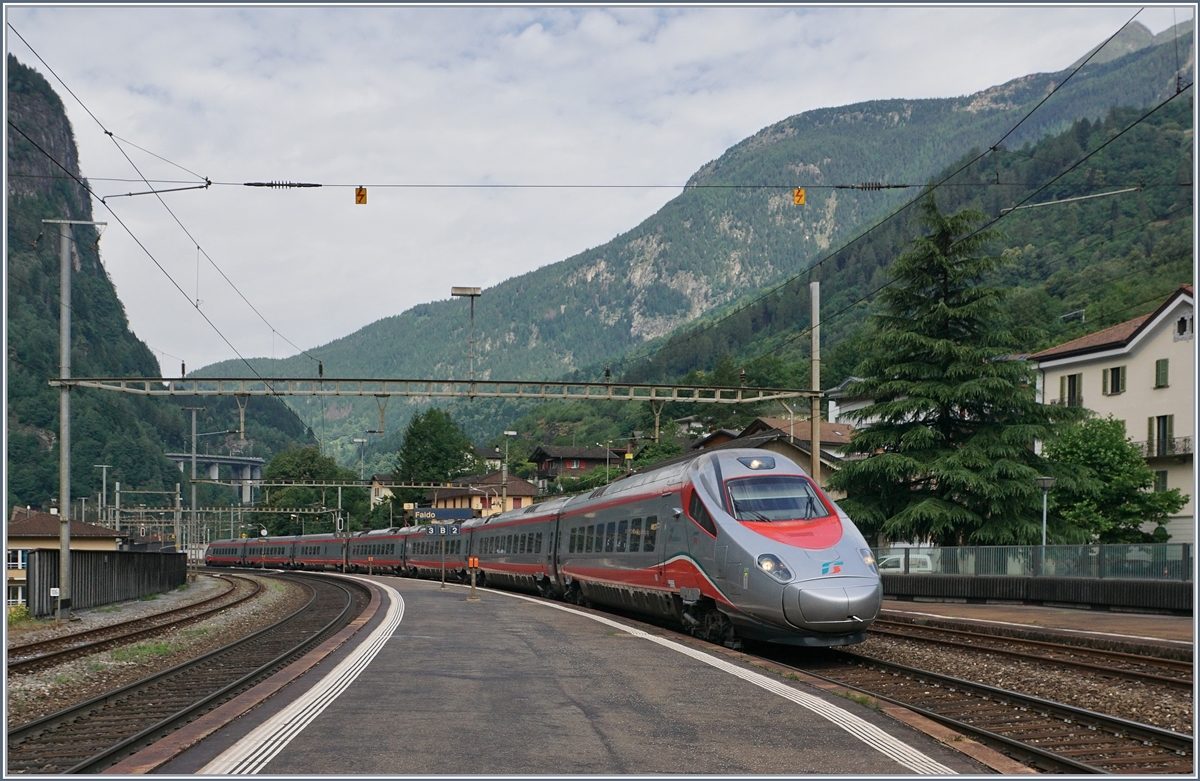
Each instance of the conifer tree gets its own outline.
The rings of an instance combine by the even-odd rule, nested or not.
[[[847,461],[830,478],[830,487],[846,492],[845,509],[867,534],[880,533],[893,540],[927,540],[946,545],[979,544],[1025,544],[1040,541],[1041,493],[1033,478],[1054,473],[1046,460],[1033,451],[1035,442],[1053,437],[1061,423],[1079,418],[1081,410],[1037,404],[1033,371],[1015,355],[1032,337],[1006,322],[1001,305],[1005,290],[984,284],[1005,260],[983,252],[997,232],[975,229],[985,216],[974,209],[943,216],[931,192],[920,204],[920,223],[928,234],[915,239],[891,267],[892,284],[880,294],[884,310],[875,319],[874,349],[855,373],[865,379],[849,388],[853,394],[873,397],[874,404],[849,417],[864,424],[847,449],[867,458]]]

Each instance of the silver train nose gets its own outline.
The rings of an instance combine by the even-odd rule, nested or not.
[[[879,613],[882,599],[882,585],[877,579],[858,577],[828,578],[791,584],[786,587],[783,597],[785,616],[790,623],[800,628],[818,632],[842,632],[874,620]]]

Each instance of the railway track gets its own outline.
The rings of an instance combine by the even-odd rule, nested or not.
[[[229,587],[221,593],[207,599],[172,610],[95,629],[8,648],[7,675],[27,673],[83,656],[92,654],[202,620],[216,613],[251,599],[261,593],[262,585],[257,579],[225,575]]]
[[[823,660],[799,665],[783,661],[783,654],[770,654],[775,663],[905,707],[970,736],[1044,772],[1144,774],[1191,774],[1193,770],[1193,738],[1185,735],[993,687],[865,657],[852,652],[832,651]]]
[[[1102,675],[1191,690],[1193,684],[1193,666],[1191,662],[1045,641],[1010,637],[958,629],[928,626],[877,619],[870,629],[871,633],[959,648],[1074,667]]]
[[[297,612],[241,640],[130,685],[8,731],[8,773],[96,773],[203,714],[285,666],[353,619],[369,600],[363,588],[341,581],[291,575],[280,576],[303,584],[313,594],[307,604]]]

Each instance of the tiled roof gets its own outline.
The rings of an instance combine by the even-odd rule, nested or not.
[[[28,511],[22,508],[14,507],[7,528],[7,537],[51,537],[58,538],[60,534],[60,516],[36,511]],[[116,530],[96,525],[72,520],[70,524],[70,536],[75,537],[106,538],[126,538],[125,534]]]
[[[585,446],[565,446],[543,445],[538,447],[530,457],[530,461],[539,461],[538,452],[549,458],[559,458],[604,460],[608,451],[605,447]],[[610,450],[614,454],[623,453],[625,449],[615,447]]]
[[[797,441],[811,441],[811,425],[808,419],[796,420],[793,427],[791,419],[767,417],[759,417],[741,432],[741,436],[751,435],[773,429],[787,433],[792,430]],[[833,423],[821,420],[821,445],[827,447],[836,447],[848,444],[855,431],[854,427],[844,423]]]
[[[1043,361],[1085,353],[1124,347],[1139,333],[1144,326],[1155,318],[1182,295],[1193,297],[1193,285],[1184,283],[1153,312],[1079,338],[1064,343],[1029,356],[1030,360]]]

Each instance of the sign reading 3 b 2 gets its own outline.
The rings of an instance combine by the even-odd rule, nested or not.
[[[432,524],[425,527],[425,534],[430,535],[459,535],[460,529],[457,525],[443,524]]]

